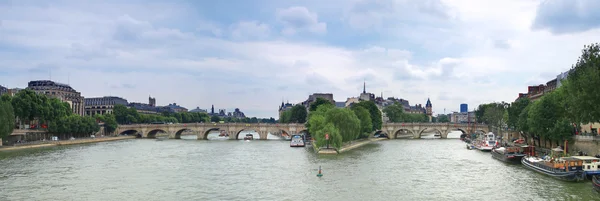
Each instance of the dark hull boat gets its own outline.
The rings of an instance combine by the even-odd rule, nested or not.
[[[516,147],[502,147],[497,149],[493,149],[491,152],[492,158],[508,163],[517,164],[521,163],[521,159],[526,155],[520,152],[519,153],[520,149]]]
[[[600,176],[598,175],[594,175],[592,178],[592,184],[595,190],[599,192],[600,192]]]
[[[568,159],[562,162],[551,162],[543,160],[537,157],[531,156],[524,156],[521,161],[525,167],[535,171],[555,178],[560,180],[567,181],[581,181],[585,179],[585,175],[580,165],[577,165],[578,161],[572,161]]]

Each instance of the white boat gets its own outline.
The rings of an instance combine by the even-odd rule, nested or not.
[[[300,135],[293,135],[292,139],[290,143],[290,147],[305,147],[305,145],[303,137]]]
[[[575,158],[583,161],[582,168],[586,176],[600,175],[600,158],[589,156],[572,156],[572,158]]]
[[[253,134],[246,134],[246,137],[245,135],[244,140],[253,140]]]
[[[495,138],[495,135],[491,132],[488,133],[483,135],[482,139],[478,140],[476,145],[478,150],[483,151],[491,151],[494,147],[498,145],[498,143]]]

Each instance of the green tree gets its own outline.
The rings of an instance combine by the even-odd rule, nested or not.
[[[382,125],[382,114],[378,107],[377,106],[373,101],[360,101],[362,102],[352,104],[352,107],[356,107],[359,106],[363,107],[369,111],[373,124],[373,129],[371,130],[377,130],[381,129]]]
[[[323,128],[318,131],[317,131],[316,135],[319,140],[317,140],[317,146],[320,147],[326,146],[326,145],[328,141],[326,140],[325,139],[325,135],[328,134],[329,136],[329,143],[330,147],[333,147],[338,150],[342,147],[343,142],[343,138],[338,128],[332,123],[328,123],[323,126]]]
[[[7,102],[11,100],[3,98],[0,101],[0,138],[5,139],[6,139],[6,137],[12,133],[15,126],[15,118],[11,102]]]
[[[572,122],[579,123],[600,122],[600,106],[599,102],[600,98],[600,76],[600,45],[596,43],[590,45],[584,46],[582,53],[577,62],[573,67],[569,74],[567,79],[561,88],[566,88],[567,95],[565,99],[570,112],[575,115],[570,115]]]
[[[306,122],[307,114],[306,108],[302,105],[298,104],[291,108],[290,122],[293,123],[304,123]]]
[[[383,111],[389,119],[390,122],[403,122],[405,121],[404,116],[405,118],[404,111],[404,107],[400,104],[396,103],[392,105],[390,105],[388,106],[383,109]]]
[[[519,115],[519,116],[516,127],[517,127],[517,130],[521,132],[526,139],[529,137],[533,137],[531,136],[530,135],[529,121],[528,119],[529,115],[529,110],[532,106],[534,104],[528,104],[521,112]]]
[[[220,117],[215,115],[216,116],[211,116],[211,120],[210,118],[211,122],[219,123],[217,122],[221,121],[221,118]]]
[[[63,102],[58,99],[54,98],[49,98],[51,99],[47,99],[45,106],[49,108],[49,109],[42,119],[48,121],[50,121],[58,119],[72,114],[72,110],[69,104],[65,102]]]
[[[518,128],[518,124],[520,117],[520,115],[525,108],[529,105],[531,101],[527,98],[520,98],[514,102],[510,104],[511,105],[507,108],[508,116],[507,125],[512,128]]]
[[[373,131],[372,121],[368,110],[362,107],[353,107],[352,110],[357,117],[360,121],[360,129],[361,133],[360,137],[364,138],[368,138]]]
[[[360,135],[360,121],[352,111],[347,109],[337,108],[333,108],[328,111],[325,115],[327,122],[332,124],[339,130],[342,137],[343,142],[349,141],[357,139]]]
[[[100,121],[104,122],[104,129],[106,133],[113,133],[118,128],[118,124],[114,115],[112,114],[106,114],[104,115],[96,115],[96,117],[95,118]]]
[[[319,106],[322,105],[328,105],[335,106],[332,102],[326,99],[322,98],[317,98],[315,102],[311,103],[309,109],[310,112],[315,111],[316,111]]]
[[[505,110],[505,109],[498,105],[494,105],[496,106],[489,107],[485,110],[484,117],[483,115],[484,122],[491,126],[498,128],[502,126],[504,122]]]
[[[14,111],[15,116],[22,120],[31,121],[37,117],[41,117],[48,108],[44,108],[43,100],[42,96],[39,95],[33,91],[28,89],[25,89],[16,94],[12,99],[12,104]]]
[[[542,137],[546,143],[550,140],[559,141],[564,140],[564,135],[570,135],[570,132],[564,133],[563,132],[568,129],[564,126],[569,126],[569,123],[565,124],[565,122],[568,122],[565,117],[566,110],[562,101],[563,95],[562,89],[558,89],[545,95],[537,101],[532,103],[532,105],[528,112],[528,121],[529,131],[538,138],[538,144],[541,144]]]

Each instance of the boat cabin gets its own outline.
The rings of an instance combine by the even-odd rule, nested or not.
[[[244,138],[246,140],[253,140],[254,135],[252,134],[246,134]]]
[[[535,153],[535,147],[530,145],[523,145],[519,147],[521,148],[520,149],[521,153],[527,154],[528,155],[533,156],[537,155]]]
[[[589,175],[600,174],[600,158],[598,158],[590,156],[572,156],[572,158],[575,158],[583,161],[582,167],[585,172]]]

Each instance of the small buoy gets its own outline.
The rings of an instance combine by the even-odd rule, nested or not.
[[[318,172],[317,177],[322,177],[323,176],[321,168],[321,166],[319,166],[319,168]]]

